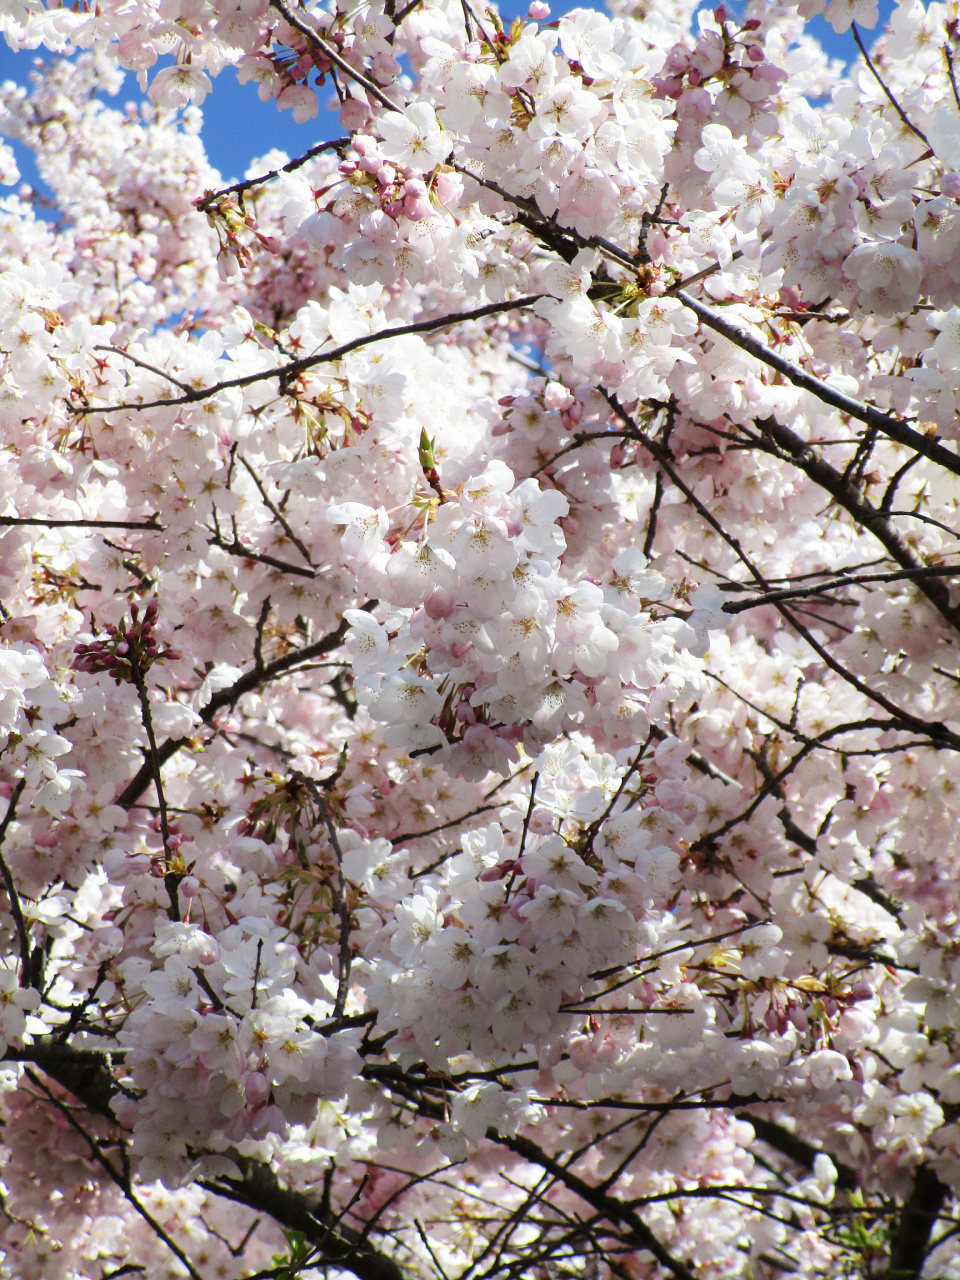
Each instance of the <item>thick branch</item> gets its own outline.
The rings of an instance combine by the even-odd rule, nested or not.
[[[220,1178],[215,1181],[202,1181],[197,1184],[210,1192],[269,1215],[282,1226],[301,1233],[322,1252],[325,1261],[338,1269],[351,1271],[360,1280],[404,1280],[402,1269],[392,1258],[376,1249],[357,1232],[342,1223],[335,1224],[322,1208],[302,1194],[283,1187],[271,1169],[232,1150],[228,1155],[241,1168],[243,1179]]]
[[[47,1075],[81,1102],[87,1109],[115,1121],[110,1102],[119,1089],[110,1072],[108,1057],[100,1052],[78,1049],[51,1039],[41,1038],[33,1044],[20,1049],[8,1047],[1,1061],[35,1063]]]
[[[729,322],[718,312],[700,302],[684,291],[678,291],[674,294],[698,316],[702,324],[715,331],[738,347],[780,373],[796,386],[810,392],[823,402],[862,422],[901,444],[907,446],[956,475],[960,475],[960,458],[940,444],[908,426],[903,422],[841,393]]]
[[[105,528],[129,530],[149,530],[162,531],[164,527],[155,521],[117,521],[93,519],[55,519],[43,517],[18,517],[0,516],[0,526],[35,526],[55,528]]]
[[[812,1170],[816,1156],[821,1153],[818,1149],[774,1122],[746,1111],[736,1113],[736,1118],[750,1124],[757,1138],[805,1169]],[[837,1172],[837,1186],[851,1191],[859,1185],[858,1176],[854,1170],[831,1157]]]
[[[888,1280],[914,1280],[921,1275],[931,1235],[949,1190],[931,1167],[925,1164],[918,1167],[911,1195],[903,1206],[891,1241]]]
[[[721,607],[723,612],[737,614],[746,610],[771,604],[778,601],[817,595],[840,587],[878,582],[883,583],[915,579],[925,576],[938,577],[960,577],[960,566],[939,566],[905,570],[898,572],[853,576],[841,576],[803,588],[785,589],[739,601],[726,603]]]
[[[771,418],[759,421],[757,425],[789,456],[790,461],[826,492],[879,541],[898,564],[917,578],[918,588],[951,626],[960,630],[960,611],[951,605],[949,589],[936,579],[938,572],[929,570],[902,541],[887,517],[863,500],[859,492],[849,480],[818,455],[811,446],[790,429]],[[960,460],[949,454],[956,464]]]
[[[3,855],[0,852],[0,875],[7,893],[18,939],[21,961],[20,983],[22,987],[31,985],[31,950],[29,933],[23,913],[13,876]],[[0,826],[0,848],[3,843],[10,825],[15,818],[18,803],[26,784],[26,780],[23,776],[18,782],[11,795],[6,812]]]

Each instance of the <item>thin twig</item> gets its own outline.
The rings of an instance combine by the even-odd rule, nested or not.
[[[851,28],[854,39],[871,72],[887,98],[899,116],[906,128],[922,140],[927,148],[931,149],[930,144],[925,134],[911,122],[886,84],[881,77],[868,54],[860,36],[856,23],[852,21]]]
[[[269,171],[258,177],[238,182],[220,190],[208,192],[194,206],[201,212],[207,213],[212,206],[227,196],[234,194],[242,194],[254,187],[262,185],[275,179],[283,173],[293,172],[324,151],[345,149],[350,146],[352,140],[348,137],[320,143],[309,150],[303,155],[274,170]]]
[[[315,580],[319,575],[312,569],[294,565],[266,554],[257,552],[241,543],[236,539],[232,542],[212,535],[209,540],[211,545],[217,546],[228,553],[237,557],[266,564],[282,572]]]
[[[336,828],[331,816],[329,806],[318,785],[314,780],[297,771],[291,776],[309,791],[319,809],[325,824],[336,856],[339,887],[335,904],[340,919],[338,987],[332,1017],[336,1019],[344,1015],[346,1002],[348,998],[352,958],[350,943],[350,912],[347,900],[347,882],[343,870],[343,855]]]
[[[0,870],[7,893],[17,933],[21,959],[20,986],[33,985],[31,981],[31,951],[29,935],[13,876],[5,859],[0,852]],[[6,812],[0,824],[0,849],[4,841],[8,830],[15,817],[18,803],[26,784],[26,777],[21,777],[11,795]]]
[[[143,369],[163,378],[172,383],[185,393],[192,389],[164,370],[160,369],[117,347],[106,345],[99,345],[94,347],[95,350],[116,354]]]
[[[288,383],[301,373],[321,364],[335,362],[353,351],[369,345],[408,335],[434,332],[454,325],[532,306],[545,295],[537,294],[508,301],[488,304],[471,310],[362,335],[328,351],[290,362],[285,365],[217,383],[209,387],[192,391],[179,398],[136,403],[121,403],[107,406],[73,405],[66,406],[77,416],[126,411],[141,411],[153,408],[168,408],[200,402],[225,390],[239,389],[275,378],[281,379]]]
[[[269,498],[263,484],[253,468],[243,455],[239,460],[253,480],[259,492],[264,503],[281,526],[289,539],[295,545],[309,565],[313,568],[313,563],[305,545],[292,529],[289,523],[279,509]]]
[[[93,1155],[132,1206],[183,1265],[193,1280],[203,1280],[187,1256],[172,1239],[133,1192],[129,1180],[116,1171],[96,1141],[78,1122],[71,1111],[48,1089],[34,1072],[27,1068],[24,1072],[31,1081],[47,1098],[88,1145]]]
[[[169,913],[170,920],[177,921],[181,919],[178,890],[181,877],[171,869],[172,858],[169,840],[170,836],[166,803],[161,774],[161,767],[154,730],[148,692],[137,653],[131,648],[128,660],[141,707],[143,725],[147,734],[151,768],[158,799],[160,827],[166,866],[164,881],[170,902]]]

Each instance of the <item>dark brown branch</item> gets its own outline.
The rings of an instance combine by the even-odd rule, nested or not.
[[[208,192],[194,205],[200,212],[208,213],[212,207],[222,199],[233,194],[243,195],[246,191],[271,181],[285,173],[293,172],[307,163],[318,155],[329,150],[337,151],[348,148],[351,142],[351,138],[343,138],[321,143],[311,148],[303,155],[274,170],[268,172],[256,178],[238,182],[217,191]]]
[[[890,1264],[887,1274],[888,1280],[915,1280],[921,1274],[932,1232],[949,1190],[940,1180],[931,1166],[922,1163],[917,1170],[911,1194],[903,1205],[890,1245]]]
[[[189,392],[191,388],[164,370],[146,362],[117,347],[100,345],[93,348],[96,350],[115,354],[129,361],[135,365],[167,380],[184,392]]]
[[[854,40],[869,69],[890,103],[897,113],[906,128],[919,138],[925,145],[927,149],[931,149],[930,144],[925,134],[911,122],[876,69],[863,43],[856,22],[851,22],[851,28]]]
[[[339,68],[346,76],[362,86],[383,106],[390,112],[401,110],[401,105],[387,97],[380,86],[354,68],[329,44],[321,38],[318,32],[307,25],[290,11],[280,0],[270,0],[271,7],[275,8],[288,25],[299,32],[332,63]]]
[[[360,1280],[405,1280],[400,1266],[391,1258],[360,1238],[360,1234],[342,1223],[335,1226],[333,1220],[327,1218],[320,1206],[301,1193],[283,1187],[273,1172],[266,1166],[230,1150],[229,1155],[242,1171],[242,1179],[220,1178],[215,1181],[201,1180],[198,1185],[212,1193],[269,1215],[282,1226],[300,1233],[320,1251],[325,1261],[338,1269],[351,1271]]]
[[[451,166],[457,172],[496,194],[519,210],[521,214],[519,221],[533,234],[538,236],[568,262],[576,255],[573,246],[595,248],[631,270],[635,270],[638,264],[636,259],[626,251],[599,235],[588,237],[583,236],[571,227],[559,228],[544,218],[536,202],[528,197],[512,194],[495,182],[481,176],[461,163],[451,160]]]
[[[0,872],[8,897],[18,939],[21,961],[20,986],[32,986],[30,937],[13,877],[5,858],[0,852]],[[7,810],[0,825],[0,849],[9,828],[16,815],[18,803],[26,784],[26,780],[23,776],[18,782],[10,797]]]
[[[109,1063],[106,1055],[96,1051],[78,1049],[41,1036],[35,1043],[20,1049],[8,1047],[1,1060],[11,1062],[31,1062],[39,1066],[44,1073],[81,1102],[89,1110],[102,1115],[112,1121],[116,1120],[111,1109],[111,1100],[118,1091],[118,1087],[109,1070]]]
[[[296,535],[280,509],[271,501],[262,482],[254,469],[243,455],[239,457],[241,463],[254,482],[265,505],[283,529],[286,535],[312,568],[313,563],[306,547],[302,540]]]
[[[947,65],[949,77],[954,98],[959,113],[960,111],[960,92],[958,88],[955,72],[952,54],[948,46],[944,44],[943,51]]]
[[[407,832],[390,838],[390,842],[395,845],[408,840],[423,838],[462,824],[470,819],[483,813],[499,809],[500,805],[484,805],[459,818],[453,819],[421,832]]]
[[[816,595],[839,587],[878,582],[890,582],[927,576],[936,577],[960,577],[960,566],[923,567],[882,574],[840,577],[808,587],[777,591],[745,600],[724,603],[722,612],[736,614],[746,610],[771,604],[777,601]]]
[[[129,1178],[117,1171],[106,1157],[97,1141],[82,1127],[73,1114],[42,1082],[31,1070],[27,1069],[25,1074],[59,1112],[88,1145],[92,1154],[131,1205],[186,1269],[192,1280],[205,1280],[196,1270],[187,1256],[146,1208],[133,1191]]]
[[[350,624],[342,620],[336,629],[314,643],[295,650],[259,668],[255,665],[229,687],[216,692],[201,712],[201,719],[209,725],[220,710],[235,703],[240,697],[283,675],[300,664],[330,652],[342,643]],[[147,761],[125,787],[114,803],[123,807],[130,807],[137,801],[153,777],[152,762]],[[189,742],[188,738],[168,739],[157,749],[157,762],[161,766]],[[368,602],[363,608],[371,607]]]
[[[649,1250],[661,1265],[679,1280],[696,1280],[695,1274],[681,1261],[672,1256],[636,1212],[615,1198],[597,1190],[541,1150],[535,1143],[521,1136],[503,1138],[493,1129],[488,1132],[489,1138],[549,1172],[555,1178],[610,1221],[624,1223],[642,1248]]]
[[[696,314],[702,323],[781,374],[795,385],[810,392],[823,402],[860,421],[899,443],[911,448],[956,475],[960,475],[960,458],[940,444],[872,406],[864,404],[837,391],[790,360],[775,352],[765,344],[731,324],[718,312],[695,299],[682,289],[674,294]]]
[[[796,1135],[771,1120],[743,1111],[736,1113],[736,1118],[751,1125],[757,1138],[806,1169],[812,1170],[816,1156],[822,1152]],[[854,1189],[859,1185],[859,1178],[855,1171],[830,1156],[837,1171],[837,1186],[848,1191]]]
[[[941,723],[926,721],[899,708],[882,694],[871,689],[838,662],[782,602],[774,602],[774,606],[829,668],[866,697],[875,702],[900,722],[899,726],[921,734],[927,734],[934,741],[953,750],[960,750],[960,738]],[[605,391],[601,392],[617,416],[633,432],[633,437],[646,448],[702,517],[731,548],[765,592],[769,592],[769,584],[747,555],[739,541],[730,534],[680,477],[663,449],[653,440],[643,434],[615,396]]]
[[[876,538],[901,568],[915,576],[919,589],[952,628],[960,629],[960,610],[951,605],[949,588],[936,580],[937,574],[920,563],[911,549],[905,545],[887,517],[864,500],[855,486],[847,480],[789,428],[771,418],[758,421],[757,425],[788,456],[789,460],[832,497],[850,515]]]
[[[347,884],[343,869],[343,853],[329,807],[317,782],[298,771],[290,775],[309,791],[322,815],[337,862],[338,887],[334,894],[336,908],[340,922],[338,957],[338,986],[332,1017],[337,1020],[343,1017],[348,996],[352,958],[350,943],[350,912],[347,900]]]
[[[320,576],[312,569],[291,564],[266,554],[257,552],[236,540],[229,542],[220,537],[210,536],[209,541],[212,545],[216,545],[228,553],[238,557],[266,564],[284,573],[305,577],[311,580],[316,580]]]
[[[140,411],[153,408],[168,408],[197,403],[224,390],[239,389],[275,378],[288,383],[300,374],[320,364],[334,362],[353,351],[368,345],[398,337],[437,331],[453,325],[532,306],[544,296],[539,294],[503,302],[492,303],[464,312],[450,313],[445,316],[362,335],[326,352],[294,361],[278,367],[242,377],[223,381],[206,388],[192,391],[179,398],[166,398],[150,402],[124,403],[106,406],[67,406],[76,416],[127,411]]]
[[[28,518],[0,516],[0,526],[37,526],[55,528],[105,528],[129,530],[146,530],[163,531],[163,526],[154,521],[144,521],[140,522],[78,519],[73,520],[36,517]]]

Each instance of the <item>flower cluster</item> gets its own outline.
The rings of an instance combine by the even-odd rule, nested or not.
[[[874,0],[749,4],[741,17],[672,0],[552,15],[540,0],[513,23],[455,0],[404,5],[176,0],[49,10],[25,0],[0,14],[8,45],[75,53],[0,89],[0,132],[30,149],[63,218],[42,220],[27,189],[0,199],[0,1122],[3,1274],[21,1280],[143,1272],[152,1280],[354,1271],[363,1276],[553,1273],[639,1279],[960,1273],[954,1226],[960,1186],[960,927],[956,905],[960,787],[957,408],[960,401],[960,122],[957,17],[949,5],[898,4],[878,41]],[[306,126],[302,157],[269,151],[226,190],[202,153],[199,104],[233,71]],[[850,70],[828,59],[806,23],[820,12],[850,41]],[[136,72],[152,106],[110,109],[124,70]],[[316,143],[321,93],[335,93],[342,138]],[[10,149],[0,144],[0,181],[20,182]]]

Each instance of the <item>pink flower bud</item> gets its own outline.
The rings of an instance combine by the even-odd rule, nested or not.
[[[340,123],[343,128],[351,132],[361,128],[365,125],[369,117],[369,109],[366,104],[355,98],[347,98],[340,108],[339,117]]]
[[[225,283],[240,275],[240,266],[237,256],[225,246],[218,254],[217,262],[220,279]]]
[[[559,382],[552,381],[547,383],[544,392],[544,406],[550,412],[560,412],[570,409],[574,402],[574,398],[571,392]]]
[[[463,194],[463,181],[459,174],[455,173],[442,172],[437,176],[436,189],[437,197],[442,205],[448,208],[453,208],[458,205]]]
[[[478,880],[482,882],[491,882],[503,879],[515,869],[516,865],[516,860],[509,859],[501,862],[494,866],[486,869],[478,875]]]
[[[427,596],[424,602],[424,610],[431,619],[438,620],[448,617],[452,613],[456,603],[455,595],[438,586]]]
[[[251,1119],[249,1128],[251,1136],[258,1139],[265,1137],[270,1132],[284,1133],[286,1129],[286,1121],[282,1111],[276,1104],[270,1104],[255,1112]]]
[[[763,61],[765,56],[763,48],[756,44],[749,47],[747,51],[747,55],[752,61],[757,62]]]
[[[188,899],[193,899],[199,896],[201,886],[198,878],[192,875],[187,875],[181,881],[179,887],[179,891],[182,896]]]
[[[254,1072],[247,1076],[244,1087],[244,1092],[246,1100],[250,1105],[255,1107],[264,1103],[269,1096],[271,1087],[265,1075],[259,1072]]]
[[[407,196],[403,201],[403,211],[411,221],[418,221],[429,217],[432,212],[432,207],[428,197],[424,196]]]
[[[550,15],[550,9],[548,5],[540,0],[535,0],[528,6],[528,16],[535,21],[542,21]]]

